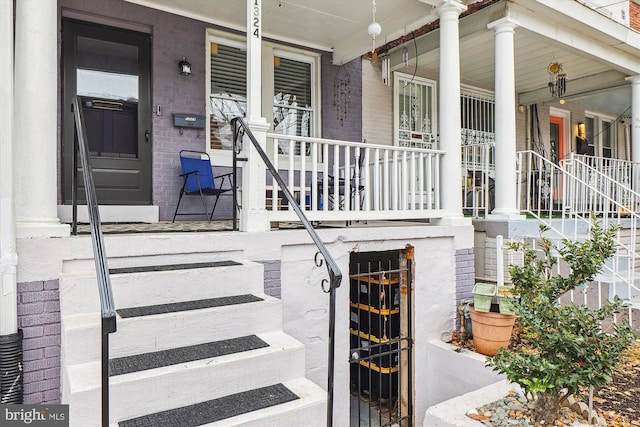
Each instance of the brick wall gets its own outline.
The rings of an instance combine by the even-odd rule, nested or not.
[[[459,249],[455,254],[456,260],[456,299],[457,303],[464,299],[470,299],[472,296],[472,291],[475,281],[474,256],[473,248]]]
[[[60,319],[60,310],[58,286],[58,280],[18,283],[18,324],[23,332],[24,392],[24,404],[54,404],[60,402]]]
[[[265,294],[278,298],[281,298],[281,260],[272,260],[270,261],[261,261],[264,267],[264,290]]]
[[[331,60],[332,56],[329,52],[322,55],[321,74],[322,120],[322,138],[337,139],[352,141],[362,141],[362,105],[361,101],[362,93],[362,74],[360,60],[361,59],[357,58],[342,66],[342,69],[338,66],[332,64]],[[340,78],[347,74],[349,75],[350,87],[349,93],[350,101],[343,120],[338,119],[338,113],[334,105],[334,82],[336,78]]]
[[[366,58],[361,61],[363,85],[366,89],[362,95],[363,136],[368,143],[386,145],[393,145],[393,89],[392,85],[387,86],[382,83],[381,61],[379,60],[373,63]]]
[[[631,0],[629,3],[629,26],[633,29],[640,31],[640,5],[638,0]]]
[[[473,298],[472,293],[473,287],[475,283],[474,252],[473,248],[462,249],[457,250],[455,255],[456,269],[456,307],[464,300],[469,300]],[[459,316],[456,315],[456,329],[460,329],[460,321]]]

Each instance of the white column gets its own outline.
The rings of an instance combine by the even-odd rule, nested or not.
[[[440,180],[441,186],[442,207],[445,211],[445,218],[439,221],[439,224],[451,223],[457,219],[463,219],[461,192],[461,130],[460,107],[460,83],[459,16],[466,8],[463,4],[457,1],[450,1],[438,8],[436,12],[440,20],[440,57],[439,80],[439,148],[446,151],[441,164]]]
[[[57,61],[57,1],[24,0],[16,0],[15,43],[15,95],[14,99],[15,141],[20,141],[14,145],[14,175],[16,230],[17,237],[61,237],[69,235],[69,226],[60,223],[57,214],[57,154],[58,150],[57,137],[57,113],[58,109],[57,94],[58,72]]]
[[[252,132],[263,149],[266,149],[266,134],[270,126],[261,114],[262,104],[262,98],[261,94],[262,86],[262,0],[247,0],[247,112],[248,124]],[[240,231],[256,232],[268,231],[270,225],[267,218],[265,206],[265,177],[266,169],[264,163],[250,141],[245,136],[244,147],[246,156],[248,160],[242,168],[242,209],[240,217]]]
[[[625,79],[631,82],[631,156],[631,160],[635,163],[640,163],[640,76],[632,76]]]
[[[495,207],[490,216],[505,218],[520,218],[520,213],[517,208],[516,139],[516,120],[514,46],[514,32],[516,24],[506,18],[488,24],[488,28],[495,30],[495,170]]]
[[[13,144],[13,101],[14,97],[13,82],[14,73],[13,62],[13,0],[0,0],[0,52],[4,52],[0,57],[0,99],[4,100],[0,104],[0,284],[1,288],[0,297],[0,336],[17,333],[17,304],[16,281],[16,268],[17,258],[15,246],[14,214],[13,209],[13,166],[12,162]]]

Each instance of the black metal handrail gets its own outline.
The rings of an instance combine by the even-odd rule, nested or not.
[[[336,296],[335,291],[340,285],[342,278],[342,272],[300,207],[288,187],[247,125],[241,117],[237,117],[231,120],[231,124],[233,131],[233,164],[235,169],[241,141],[243,134],[247,136],[262,159],[287,200],[300,220],[318,249],[318,253],[325,259],[329,280],[323,279],[322,288],[325,293],[329,293],[330,298],[329,307],[328,367],[327,390],[328,395],[327,408],[327,427],[333,427],[333,404],[335,333],[335,314]],[[321,266],[323,260],[319,260],[316,253],[316,265]],[[328,281],[329,289],[324,286]]]
[[[101,307],[101,313],[102,321],[101,325],[102,341],[101,360],[102,370],[101,374],[102,390],[101,400],[102,420],[102,427],[108,427],[109,423],[109,334],[116,331],[116,318],[115,307],[109,273],[96,193],[92,171],[88,156],[89,152],[83,114],[79,98],[75,97],[72,106],[75,122],[75,133],[73,171],[73,189],[72,193],[73,205],[73,234],[77,234],[77,158],[79,157],[83,173],[83,179],[91,233]]]

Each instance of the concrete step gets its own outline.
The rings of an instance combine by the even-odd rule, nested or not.
[[[300,398],[286,403],[251,412],[224,420],[203,425],[209,427],[297,427],[301,426],[310,427],[319,427],[326,426],[326,404],[327,394],[325,390],[309,380],[302,378],[282,383]]]
[[[123,318],[117,315],[117,331],[110,335],[110,357],[118,357],[231,338],[250,334],[281,330],[282,326],[282,309],[280,300],[264,294],[256,294],[262,301],[212,307],[200,309]],[[101,352],[101,321],[99,313],[93,314],[76,314],[69,316],[63,313],[61,336],[63,357],[69,366],[99,360]]]
[[[297,379],[304,377],[304,346],[283,332],[271,332],[257,335],[268,347],[159,367],[110,377],[110,419],[116,422],[219,398],[224,396]],[[83,426],[99,426],[100,384],[99,361],[69,367],[64,381],[62,401],[70,404],[70,419],[83,421]]]
[[[248,261],[234,262],[218,261],[211,263],[178,264],[171,266],[164,265],[147,267],[134,266],[111,270],[110,278],[116,307],[134,307],[204,299],[242,294],[263,293],[263,268],[261,264]],[[63,273],[60,278],[60,296],[61,312],[67,315],[85,313],[100,312],[100,303],[95,273],[79,272]]]
[[[137,427],[143,425],[154,425],[181,426],[186,424],[193,425],[221,427],[273,427],[324,426],[326,413],[326,392],[310,381],[305,379],[299,379],[246,392],[226,396],[222,398],[157,413],[119,423],[118,427]]]

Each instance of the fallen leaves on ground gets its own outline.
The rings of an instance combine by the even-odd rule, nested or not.
[[[593,397],[594,409],[606,420],[609,427],[631,427],[640,426],[640,341],[637,341],[625,352],[623,361],[613,374],[613,380],[606,386],[596,390]]]
[[[595,391],[593,397],[593,407],[598,414],[607,421],[608,427],[640,427],[640,341],[636,341],[624,354],[623,360],[614,373],[612,381],[605,386]],[[452,337],[452,344],[469,350],[474,351],[473,340],[460,340],[455,333]],[[521,348],[521,344],[518,338],[518,334],[514,332],[510,348],[513,351]]]

